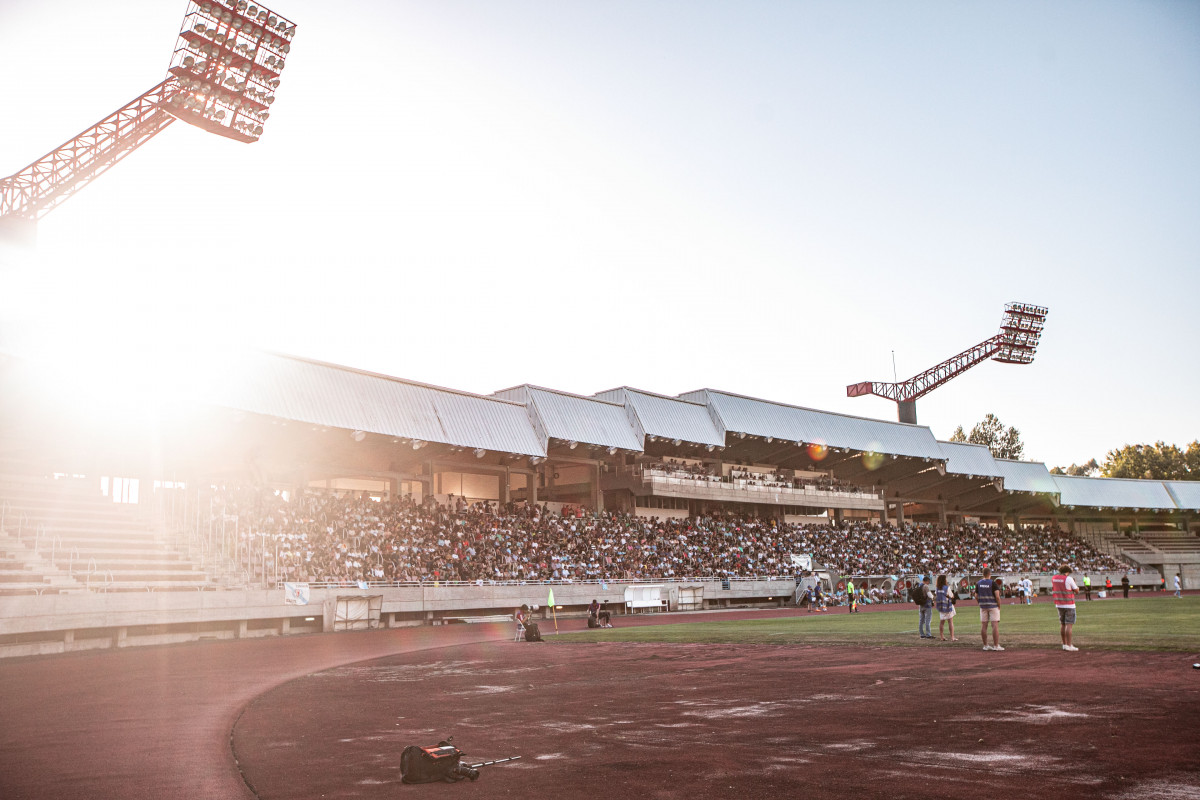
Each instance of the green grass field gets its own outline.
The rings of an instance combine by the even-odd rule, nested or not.
[[[615,619],[616,628],[559,634],[547,639],[564,643],[601,641],[621,642],[873,645],[878,646],[981,647],[979,615],[975,605],[960,607],[955,626],[956,643],[921,640],[917,635],[918,611],[914,605],[902,605],[893,610],[859,614],[827,613],[784,618],[621,627],[619,617]],[[1164,597],[1096,600],[1078,603],[1073,642],[1082,649],[1184,651],[1200,651],[1200,596],[1186,596],[1181,600],[1169,595]],[[1061,645],[1057,613],[1053,605],[1045,600],[1031,606],[1004,604],[1001,610],[1001,643],[1007,646],[1057,648]],[[938,620],[935,612],[932,626],[935,637],[938,633]]]

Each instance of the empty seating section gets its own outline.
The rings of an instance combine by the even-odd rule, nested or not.
[[[130,591],[200,589],[210,584],[205,574],[179,549],[171,546],[135,506],[116,504],[99,492],[99,481],[0,475],[0,504],[3,528],[0,532],[0,594],[93,591]]]
[[[1200,557],[1200,538],[1194,533],[1181,530],[1172,531],[1106,532],[1099,536],[1109,552],[1117,552],[1137,563],[1160,563],[1163,557],[1186,556]]]
[[[1179,554],[1200,553],[1200,538],[1190,533],[1182,531],[1162,531],[1158,532],[1143,532],[1139,535],[1142,543],[1164,553]]]

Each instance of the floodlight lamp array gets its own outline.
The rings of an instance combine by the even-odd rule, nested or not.
[[[179,91],[169,97],[166,107],[174,116],[212,132],[245,142],[257,141],[267,121],[296,29],[295,24],[264,7],[246,0],[197,0],[189,2],[169,71],[178,81]]]
[[[999,335],[1000,345],[992,359],[1003,363],[1026,364],[1033,362],[1049,308],[1030,304],[1013,302],[1006,304]]]

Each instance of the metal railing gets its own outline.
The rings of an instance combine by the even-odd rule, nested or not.
[[[840,497],[882,499],[882,493],[857,487],[822,486],[801,482],[800,486],[772,480],[710,475],[696,475],[655,468],[638,468],[634,466],[632,474],[650,483],[663,483],[667,485],[686,486],[703,489],[730,489],[740,492],[781,495],[801,501],[808,499],[814,500]],[[796,505],[811,505],[804,502],[797,502]]]
[[[287,579],[281,582],[305,584],[311,588],[329,589],[356,588],[381,589],[385,588],[478,587],[604,585],[662,584],[719,583],[786,582],[794,586],[797,577],[791,575],[762,575],[758,576],[715,576],[659,577],[597,579],[551,579],[509,580],[433,581],[377,580],[360,582],[354,581],[305,581],[297,579]]]

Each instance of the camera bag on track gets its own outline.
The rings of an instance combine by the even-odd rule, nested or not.
[[[428,783],[441,781],[454,782],[466,776],[460,774],[459,764],[464,753],[445,740],[434,747],[408,746],[402,751],[401,760],[402,782],[407,784]]]
[[[543,641],[538,624],[532,622],[525,625],[525,641],[530,642],[539,642]]]

